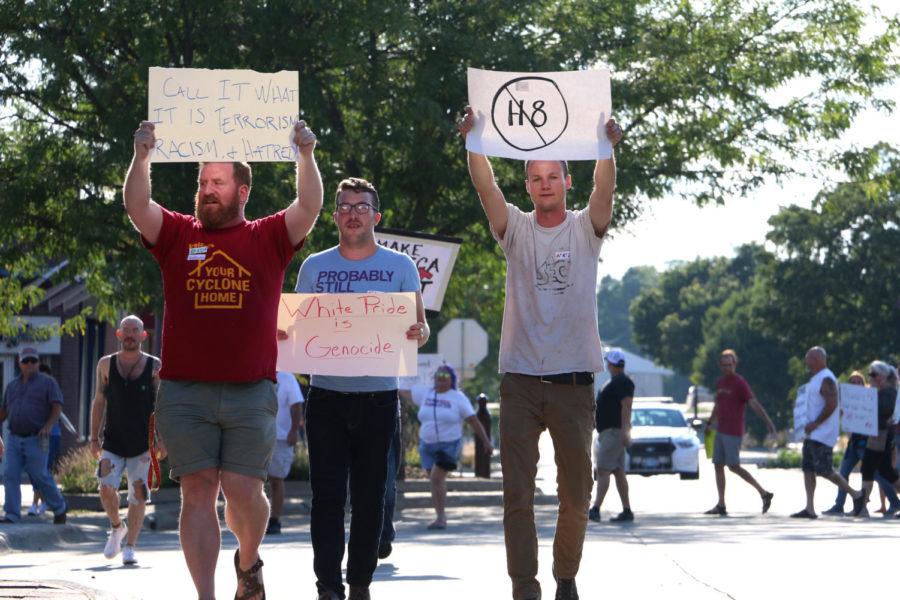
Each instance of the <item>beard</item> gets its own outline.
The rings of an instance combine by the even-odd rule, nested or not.
[[[229,202],[224,202],[219,198],[212,194],[208,194],[201,197],[199,191],[195,197],[195,217],[200,221],[204,228],[211,229],[218,229],[233,221],[240,213],[240,207],[239,194],[236,189]],[[205,203],[210,200],[218,202],[215,203]]]

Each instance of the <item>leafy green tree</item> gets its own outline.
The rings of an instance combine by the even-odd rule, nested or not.
[[[482,266],[498,266],[493,240],[470,231],[484,219],[467,179],[463,148],[453,129],[454,117],[465,103],[467,66],[516,71],[580,69],[602,62],[612,67],[614,106],[627,131],[619,165],[616,226],[631,219],[645,200],[663,196],[681,183],[701,202],[749,191],[767,174],[786,172],[787,159],[803,155],[820,140],[836,139],[866,106],[884,106],[873,91],[896,76],[897,21],[889,21],[883,34],[869,40],[862,34],[869,15],[853,0],[717,0],[710,2],[639,0],[635,2],[565,1],[434,2],[201,0],[191,2],[64,0],[8,0],[0,5],[0,99],[4,124],[0,145],[0,265],[9,274],[0,286],[0,329],[8,329],[10,316],[38,303],[43,291],[28,285],[43,266],[65,257],[68,261],[49,283],[82,277],[98,302],[80,315],[111,319],[120,310],[159,304],[160,280],[120,207],[119,191],[131,153],[131,133],[146,112],[146,79],[149,66],[299,70],[302,114],[319,135],[318,157],[328,189],[346,175],[364,175],[380,186],[389,225],[466,237],[459,278],[498,282],[495,274],[481,276]],[[291,165],[259,164],[247,216],[258,217],[285,205],[293,194]],[[196,171],[192,165],[156,165],[153,195],[169,208],[190,212]],[[527,207],[519,163],[495,161],[501,183],[511,200]],[[592,168],[586,163],[573,165],[576,188],[572,205],[584,206]],[[319,250],[335,242],[334,227],[317,227],[306,250]],[[494,304],[465,307],[496,316],[502,294],[497,288],[477,299]],[[814,93],[775,94],[797,79],[817,82]]]
[[[601,338],[604,344],[620,347],[633,352],[640,351],[632,338],[632,328],[629,310],[632,302],[642,291],[657,285],[659,276],[655,268],[647,266],[628,268],[620,281],[608,275],[601,280],[598,298],[598,319]]]
[[[703,341],[703,320],[708,310],[721,305],[735,292],[749,285],[759,262],[765,259],[765,253],[761,247],[752,244],[742,246],[734,259],[723,258],[699,259],[676,266],[660,275],[659,285],[640,294],[631,305],[631,315],[634,331],[634,339],[642,350],[663,364],[683,373],[691,373],[697,349]]]
[[[779,259],[760,270],[766,292],[758,312],[765,335],[777,340],[799,358],[812,345],[824,346],[829,354],[829,366],[838,374],[877,359],[896,361],[900,355],[900,263],[897,259],[897,250],[900,246],[900,154],[894,149],[879,145],[868,155],[875,159],[867,170],[869,178],[823,190],[808,209],[796,206],[787,207],[771,218],[768,239],[775,247]]]

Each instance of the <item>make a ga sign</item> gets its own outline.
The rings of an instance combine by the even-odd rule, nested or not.
[[[341,376],[411,376],[417,373],[417,341],[406,339],[406,332],[416,321],[416,293],[369,293],[318,294],[283,294],[280,299],[278,317],[278,329],[286,334],[286,339],[279,339],[277,369],[294,373]]]

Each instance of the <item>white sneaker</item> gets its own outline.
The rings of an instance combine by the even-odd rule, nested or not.
[[[138,563],[135,553],[135,547],[130,545],[125,545],[122,552],[122,561],[123,565],[133,565]]]
[[[39,514],[39,506],[36,504],[32,504],[28,510],[27,513],[28,516],[38,516]]]
[[[120,526],[121,527],[111,529],[109,532],[109,536],[103,552],[104,556],[108,559],[114,558],[120,551],[127,533],[127,526],[123,521]]]

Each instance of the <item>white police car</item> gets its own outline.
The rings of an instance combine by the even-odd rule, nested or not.
[[[662,402],[640,402],[636,397],[632,407],[631,446],[627,449],[626,462],[626,472],[648,476],[658,474],[679,474],[682,479],[699,479],[699,456],[701,444],[695,431],[688,424],[678,405]]]

